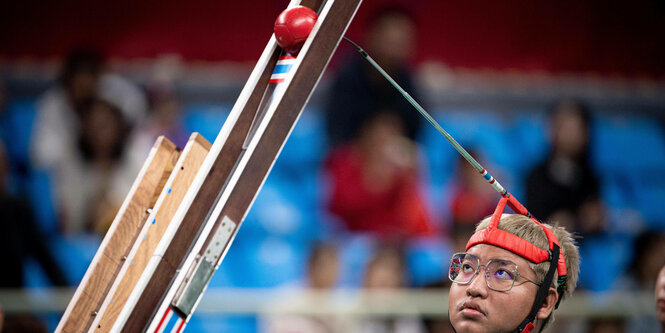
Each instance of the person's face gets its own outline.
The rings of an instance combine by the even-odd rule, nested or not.
[[[320,255],[319,259],[312,263],[310,267],[310,284],[312,288],[323,289],[330,289],[336,285],[339,271],[339,261],[336,253],[331,251],[330,251]]]
[[[120,121],[114,113],[105,104],[97,104],[91,109],[85,124],[85,130],[87,134],[87,138],[90,142],[92,146],[98,153],[106,155],[112,151],[120,137]]]
[[[563,105],[554,120],[553,146],[555,151],[560,154],[571,157],[576,157],[582,152],[587,145],[588,137],[588,131],[581,116],[576,111],[573,106]]]
[[[70,94],[72,101],[76,104],[86,100],[92,98],[95,93],[98,77],[96,74],[89,72],[84,71],[76,73],[72,78],[70,85]]]
[[[450,321],[458,333],[475,332],[508,332],[514,330],[528,314],[535,299],[538,287],[519,278],[515,282],[511,290],[502,292],[493,290],[487,286],[484,271],[481,270],[468,284],[464,285],[453,283],[449,295],[449,307]],[[519,274],[533,281],[538,281],[538,279],[526,260],[511,252],[488,244],[478,244],[466,251],[480,258],[480,264],[485,265],[491,259],[499,259],[511,261],[517,265]]]
[[[665,326],[665,265],[660,271],[658,278],[656,282],[655,295],[656,303],[657,317],[660,323]]]
[[[412,53],[414,47],[415,27],[413,23],[408,17],[400,15],[391,15],[381,19],[370,32],[370,37],[368,41],[369,50],[372,50],[373,56],[381,61],[383,65],[389,67],[400,64],[408,60]]]
[[[388,290],[400,288],[402,285],[402,268],[399,259],[391,257],[385,257],[370,266],[366,278],[365,285],[367,289]]]

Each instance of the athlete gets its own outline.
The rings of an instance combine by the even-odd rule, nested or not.
[[[456,332],[540,332],[551,322],[554,310],[565,296],[570,295],[575,288],[578,276],[580,259],[577,247],[571,234],[561,227],[556,227],[546,224],[540,224],[531,218],[520,214],[502,214],[501,202],[494,215],[481,221],[467,245],[466,252],[454,254],[450,264],[449,277],[452,281],[449,299],[449,310],[450,322]],[[535,264],[543,259],[534,259],[534,253],[544,251],[548,257],[545,261]],[[553,260],[551,254],[559,250],[564,260]],[[558,246],[551,252],[550,244],[558,241]],[[550,272],[550,266],[552,262],[557,262],[556,268]]]

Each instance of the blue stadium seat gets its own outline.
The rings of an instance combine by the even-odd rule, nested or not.
[[[42,268],[37,261],[33,258],[28,258],[23,265],[23,274],[24,272],[23,284],[25,288],[44,288],[51,287],[52,283],[49,281],[48,277]]]
[[[510,130],[509,136],[511,139],[511,144],[514,149],[513,153],[519,158],[515,171],[527,172],[544,159],[549,151],[548,130],[546,115],[542,112],[534,111],[529,111],[525,112],[521,112],[515,115]]]
[[[434,238],[416,239],[410,242],[407,249],[407,263],[411,278],[411,282],[414,286],[421,287],[431,283],[437,282],[447,278],[447,273],[448,263],[452,254],[452,250],[449,245],[439,237]]]
[[[78,285],[83,277],[101,242],[101,238],[93,235],[63,236],[54,236],[49,239],[53,256],[65,275],[65,277],[71,285]],[[52,286],[45,273],[35,260],[31,259],[24,265],[25,279],[24,283],[27,288],[39,288]]]
[[[476,157],[482,165],[499,165],[511,171],[518,162],[516,154],[512,150],[506,134],[507,126],[506,122],[495,114],[486,111],[470,110],[435,110],[434,117],[441,126],[466,149],[479,152]],[[443,136],[428,124],[423,130],[419,140],[422,144],[429,163],[431,181],[437,186],[446,184],[454,172],[455,162],[459,155]]]
[[[55,234],[59,232],[59,228],[55,202],[54,201],[54,195],[50,177],[48,173],[44,171],[33,170],[30,174],[26,186],[26,191],[32,207],[38,225],[42,233],[49,235]]]
[[[10,159],[15,163],[29,165],[29,151],[32,135],[32,129],[36,114],[35,103],[35,99],[21,99],[10,101],[4,113],[0,119],[0,133],[5,144]]]
[[[185,127],[188,132],[198,132],[211,143],[215,140],[231,110],[232,106],[223,104],[196,103],[187,105],[183,109],[183,120]]]
[[[81,234],[79,235],[52,237],[52,247],[57,260],[64,272],[68,281],[75,285],[79,284],[99,247],[102,240],[101,236],[89,234]]]
[[[350,234],[342,238],[338,239],[336,243],[339,251],[340,264],[340,273],[339,286],[346,288],[355,288],[362,287],[363,283],[363,279],[368,261],[370,260],[377,244],[376,239],[368,235],[358,234]]]
[[[236,287],[251,288],[259,288],[274,287],[291,283],[302,280],[303,276],[308,249],[306,244],[295,242],[289,242],[277,237],[271,237],[259,238],[247,233],[243,233],[241,229],[236,238],[219,270],[229,277],[229,281]]]
[[[195,312],[184,330],[188,333],[226,332],[251,333],[258,332],[258,328],[257,317],[244,315],[246,316],[237,315],[233,316],[227,315],[201,313]]]
[[[656,175],[665,174],[665,131],[659,123],[650,117],[642,116],[614,115],[598,115],[595,119],[594,134],[592,138],[593,160],[594,166],[598,171],[604,183],[604,197],[607,201],[609,209],[615,210],[623,208],[632,208],[640,211],[647,226],[651,228],[665,229],[665,219],[659,210],[660,206],[665,200],[665,181]]]
[[[279,172],[285,172],[296,176],[309,171],[315,172],[318,168],[318,166],[327,150],[327,140],[324,118],[319,110],[311,108],[306,108],[302,113],[288,140],[285,144],[275,165],[275,169]]]
[[[594,165],[601,173],[622,171],[633,172],[640,172],[656,170],[665,170],[665,131],[657,120],[644,116],[632,116],[624,115],[620,116],[598,115],[595,119],[594,134],[592,138],[593,158]]]
[[[629,236],[624,234],[610,234],[585,238],[580,247],[580,254],[583,261],[580,272],[580,285],[588,290],[598,292],[611,290],[620,277],[625,271],[631,259],[633,239]]]
[[[271,174],[258,195],[243,225],[243,230],[259,236],[278,236],[289,240],[304,241],[319,237],[322,231],[321,225],[316,217],[316,207],[318,203],[314,197],[303,192],[298,185],[281,179],[275,174]]]

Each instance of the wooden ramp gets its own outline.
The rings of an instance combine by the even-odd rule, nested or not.
[[[134,213],[128,216],[131,232],[120,235],[118,231],[126,213],[122,210],[105,240],[58,328],[58,332],[163,332],[167,327],[169,332],[181,332],[193,314],[214,273],[219,266],[304,108],[362,0],[291,0],[288,7],[307,6],[318,13],[318,18],[308,38],[297,55],[287,53],[279,48],[273,34],[212,146],[199,136],[193,134],[172,171],[165,165],[149,174],[157,185],[145,189],[146,196]],[[128,197],[126,205],[136,205],[133,191]],[[136,183],[140,185],[149,173],[143,170]],[[110,244],[117,238],[122,238],[122,245]],[[174,161],[173,154],[165,160]],[[159,186],[160,178],[166,185]]]
[[[133,283],[136,268],[147,262],[152,252],[149,252],[150,242],[156,243],[155,238],[164,224],[168,223],[182,196],[206,155],[210,145],[200,134],[194,132],[182,153],[172,142],[162,136],[157,139],[150,152],[130,191],[115,218],[58,325],[55,332],[77,333],[91,330],[101,319],[112,315],[113,307],[109,311],[105,311],[114,300],[122,301],[123,296],[119,289]],[[151,223],[157,218],[163,219],[163,224]]]

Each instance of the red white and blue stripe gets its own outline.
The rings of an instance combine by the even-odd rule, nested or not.
[[[274,69],[269,81],[269,83],[277,83],[284,82],[288,75],[291,69],[294,65],[296,61],[296,57],[286,54],[288,55],[280,56]]]
[[[503,196],[507,196],[507,190],[505,190],[493,176],[486,171],[487,170],[483,168],[480,172],[483,177]]]
[[[169,307],[162,317],[154,333],[179,333],[183,331],[185,324],[185,320],[173,312],[170,307]]]

